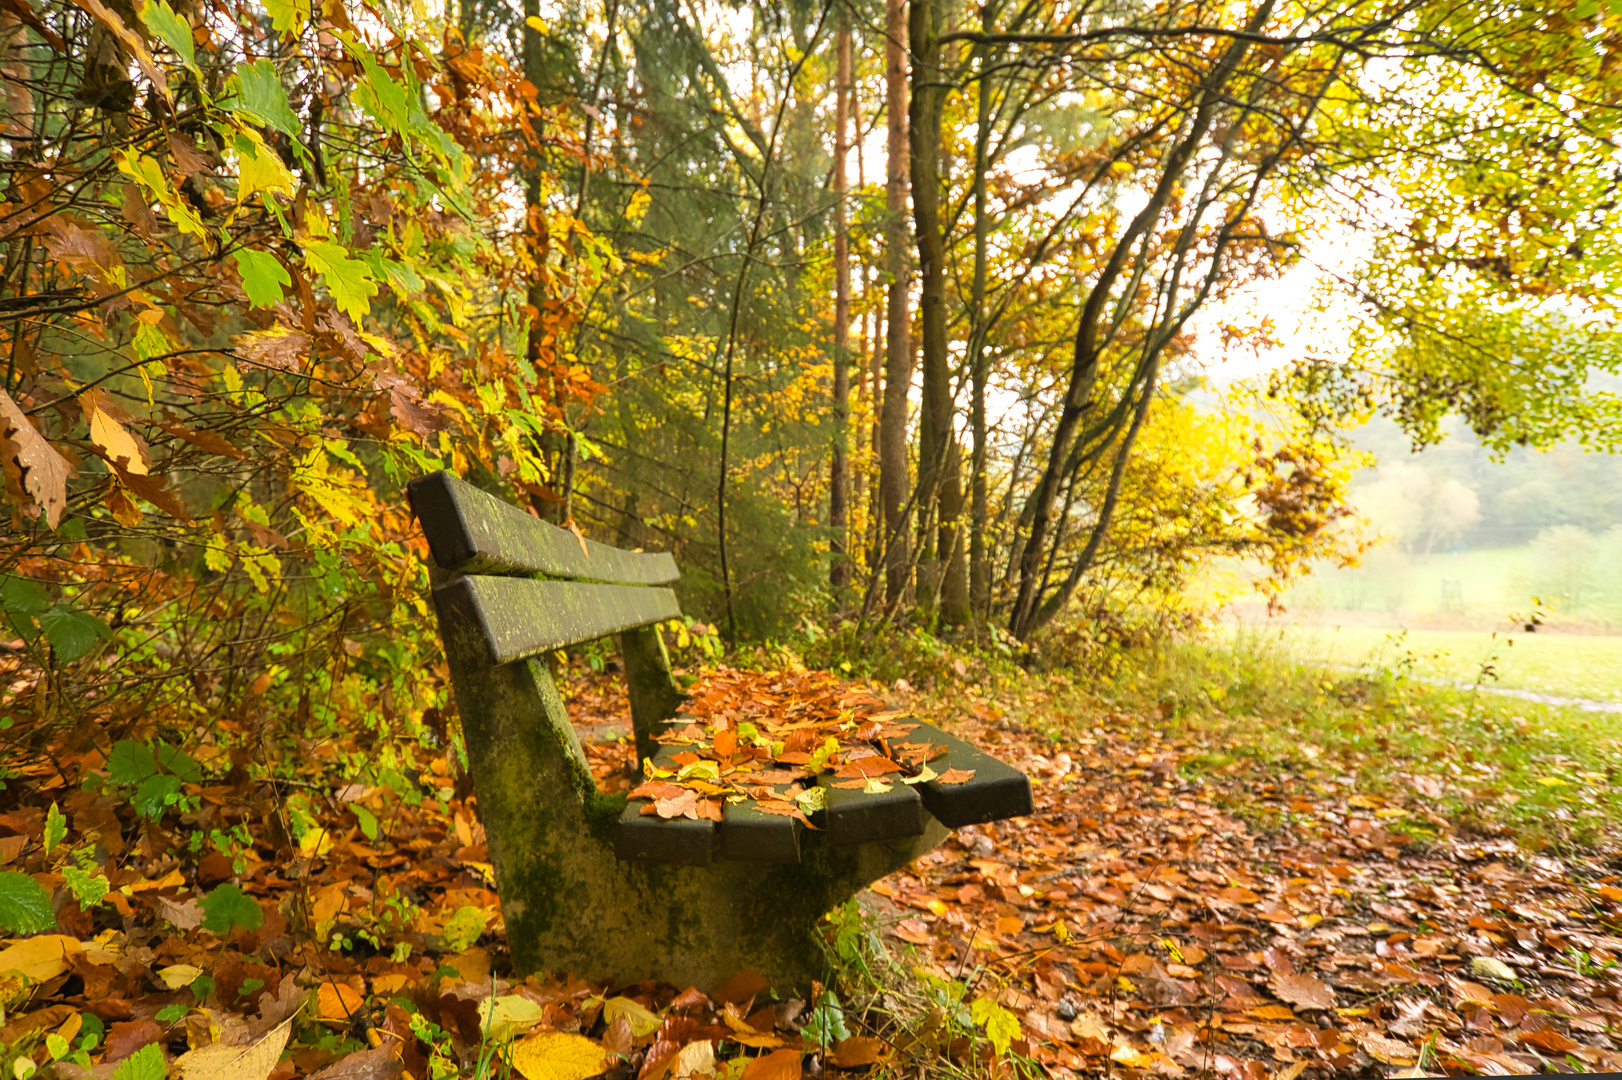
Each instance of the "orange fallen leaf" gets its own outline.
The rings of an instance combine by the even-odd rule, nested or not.
[[[363,1003],[362,995],[347,984],[326,981],[321,984],[317,992],[317,1014],[320,1019],[348,1023],[361,1008]]]
[[[967,770],[954,768],[950,768],[940,774],[936,779],[942,784],[957,784],[966,783],[974,777],[976,771],[971,769]]]
[[[741,1080],[799,1080],[802,1075],[801,1053],[796,1049],[779,1049],[750,1061],[742,1073]]]

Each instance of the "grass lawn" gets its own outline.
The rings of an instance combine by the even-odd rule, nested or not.
[[[1407,669],[1419,677],[1474,684],[1487,663],[1498,678],[1486,678],[1483,685],[1610,702],[1622,702],[1622,637],[1546,633],[1493,636],[1489,631],[1379,629],[1363,627],[1328,628],[1282,625],[1275,628],[1234,630],[1225,632],[1272,637],[1294,655],[1332,667],[1365,667],[1400,672]]]
[[[1354,792],[1422,794],[1425,811],[1394,816],[1390,827],[1425,841],[1457,827],[1473,834],[1513,836],[1530,847],[1575,843],[1610,848],[1622,840],[1622,713],[1600,713],[1426,684],[1403,676],[1399,662],[1352,670],[1384,637],[1376,633],[1358,640],[1362,653],[1343,640],[1339,659],[1323,663],[1324,647],[1308,648],[1277,631],[1233,630],[1207,639],[1176,643],[1133,655],[1112,674],[1098,679],[1084,691],[1126,725],[1149,725],[1198,749],[1183,768],[1233,777],[1291,775]],[[1555,646],[1543,652],[1547,672],[1561,659],[1558,647],[1594,644],[1615,649],[1615,640],[1567,637],[1541,639]],[[1564,682],[1552,689],[1565,695],[1594,682]],[[1488,635],[1458,635],[1485,650]]]

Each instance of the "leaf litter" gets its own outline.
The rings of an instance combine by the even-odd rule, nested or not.
[[[778,1000],[746,972],[711,993],[662,985],[600,986],[567,975],[513,977],[474,794],[441,752],[418,746],[408,772],[361,784],[326,750],[305,755],[298,784],[253,775],[227,753],[194,746],[199,763],[159,743],[155,757],[122,746],[114,767],[132,785],[175,774],[175,812],[141,815],[122,789],[83,782],[110,769],[101,751],[62,748],[57,761],[14,777],[0,822],[0,867],[49,895],[55,925],[0,947],[0,1038],[9,1075],[22,1055],[64,1077],[163,1075],[332,1080],[469,1075],[491,1054],[529,1080],[583,1080],[593,1070],[626,1080],[722,1074],[756,1080],[881,1067],[928,1070],[940,1054],[971,1065],[993,1040],[1047,1074],[1274,1080],[1409,1073],[1501,1073],[1622,1068],[1611,1033],[1622,1007],[1622,880],[1601,857],[1525,855],[1508,842],[1449,837],[1422,849],[1391,828],[1400,797],[1373,798],[1297,775],[1186,777],[1181,765],[1195,750],[1119,714],[1055,737],[1003,720],[997,700],[965,693],[935,712],[952,729],[1033,776],[1037,811],[1028,819],[961,829],[941,847],[876,885],[868,898],[889,953],[916,978],[964,984],[985,1041],[973,1044],[931,1017],[849,1004],[838,1023],[815,1020],[824,1003]],[[710,783],[734,793],[771,782],[790,796],[830,737],[839,744],[815,764],[835,772],[881,754],[898,768],[849,777],[866,782],[927,766],[894,749],[913,706],[873,687],[816,675],[715,669],[697,685],[682,751],[718,768]],[[610,792],[649,783],[634,760],[623,689],[605,677],[573,673],[567,688],[594,774]],[[1288,807],[1294,826],[1268,830],[1247,821],[1243,807]],[[188,844],[185,837],[237,831],[240,845]],[[105,877],[105,893],[69,885],[73,871]],[[691,775],[666,781],[704,801]]]

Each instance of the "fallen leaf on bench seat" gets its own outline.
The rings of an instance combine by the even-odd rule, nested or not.
[[[756,809],[772,814],[796,818],[808,827],[815,828],[800,808],[793,804],[779,800],[757,801]]]
[[[938,780],[944,784],[957,784],[964,783],[972,779],[975,774],[975,770],[950,768],[939,775]]]
[[[835,770],[835,776],[839,778],[872,777],[903,770],[898,763],[878,755],[872,755],[848,761]]]
[[[680,797],[686,789],[675,783],[665,781],[656,780],[643,783],[628,793],[628,798],[668,799]]]
[[[545,1032],[530,1036],[513,1045],[511,1063],[526,1080],[585,1080],[606,1070],[612,1062],[612,1056],[597,1043],[580,1035],[556,1032]]]
[[[699,797],[697,792],[686,789],[682,789],[679,795],[673,795],[667,798],[658,798],[651,804],[653,812],[659,817],[668,819],[680,816],[696,817],[696,807]],[[642,813],[647,814],[649,808],[645,806]]]

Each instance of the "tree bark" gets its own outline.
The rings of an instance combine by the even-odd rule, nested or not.
[[[989,371],[984,340],[987,332],[988,218],[987,179],[991,123],[991,91],[986,68],[989,50],[985,44],[977,44],[973,52],[977,77],[975,158],[973,167],[974,229],[973,273],[969,317],[971,326],[968,347],[971,388],[970,412],[971,442],[971,527],[969,531],[970,606],[974,618],[984,619],[989,611],[990,573],[987,559],[986,534],[989,527],[988,493],[986,476],[988,448],[986,399]],[[991,4],[982,7],[982,33],[991,32],[993,17]]]
[[[880,501],[884,519],[877,545],[886,570],[887,597],[892,604],[902,602],[909,588],[910,547],[905,507],[908,495],[907,418],[912,369],[908,311],[906,202],[907,194],[907,89],[904,59],[907,29],[904,0],[886,0],[885,74],[887,122],[887,157],[885,261],[887,276],[885,383],[879,435],[880,463]]]
[[[849,529],[849,469],[847,453],[850,380],[849,321],[851,308],[846,167],[849,147],[850,89],[852,71],[850,18],[848,6],[840,4],[836,42],[836,121],[833,181],[835,200],[835,223],[834,252],[836,294],[833,333],[833,396],[832,409],[835,428],[830,469],[829,523],[831,535],[830,585],[838,590],[849,583],[848,533]]]
[[[918,522],[920,551],[919,600],[925,608],[938,613],[939,589],[955,523],[947,521],[940,495],[953,427],[946,333],[944,253],[940,208],[940,154],[942,102],[945,90],[939,42],[941,15],[939,0],[910,0],[908,29],[913,60],[909,114],[910,171],[920,284],[920,352],[923,406],[920,417]],[[942,542],[932,542],[930,525],[938,522]]]

